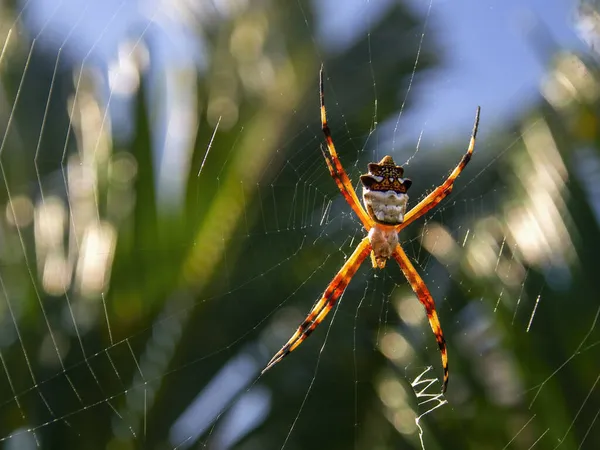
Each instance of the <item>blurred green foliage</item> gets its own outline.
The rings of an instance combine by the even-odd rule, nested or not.
[[[398,3],[352,44],[328,54],[316,41],[311,6],[280,2],[243,11],[201,32],[211,52],[208,70],[197,78],[198,129],[182,212],[166,214],[157,201],[152,132],[156,122],[147,92],[140,88],[135,99],[135,131],[130,142],[116,140],[107,159],[98,156],[78,183],[68,159],[77,154],[86,164],[77,122],[71,115],[73,98],[90,92],[62,64],[62,56],[19,35],[2,64],[4,141],[1,155],[4,183],[0,198],[7,211],[1,225],[0,353],[4,376],[0,378],[0,436],[6,449],[33,433],[42,448],[173,448],[168,435],[180,415],[231,359],[247,354],[263,365],[287,337],[364,234],[328,175],[320,150],[317,80],[321,61],[326,69],[329,119],[340,155],[353,181],[382,146],[375,124],[394,122],[413,71],[424,20]],[[436,298],[449,347],[451,377],[447,404],[420,419],[426,449],[593,448],[598,442],[598,287],[596,263],[600,232],[591,194],[580,171],[599,157],[597,92],[600,80],[596,61],[557,51],[549,72],[553,92],[510,125],[492,123],[493,112],[482,111],[482,134],[473,161],[459,180],[452,196],[427,220],[402,232],[403,243]],[[398,269],[392,265],[380,274],[365,265],[354,279],[335,313],[334,326],[323,325],[299,350],[272,371],[232,392],[233,398],[266,386],[271,394],[268,416],[236,443],[235,449],[270,448],[378,449],[421,448],[414,417],[435,406],[409,385],[431,364],[435,367],[425,375],[439,376],[439,357],[427,323],[409,324],[397,310],[405,297],[421,313]],[[87,296],[76,282],[84,235],[75,208],[88,176],[95,180],[89,200],[98,219],[114,226],[117,237],[106,289]],[[45,287],[40,215],[52,196],[64,199],[64,249],[70,278],[63,282],[64,292],[51,295]],[[271,63],[272,77],[268,86],[251,93],[241,80],[242,63],[232,55],[230,44],[235,33],[258,22],[267,30],[260,55]],[[465,124],[465,139],[431,153],[422,148],[410,168],[412,203],[436,185],[460,158],[469,135]],[[237,108],[237,122],[218,130],[202,171],[198,176],[218,117],[208,113],[211,97],[230,94]],[[380,350],[388,335],[402,335],[410,349],[411,361],[389,359]],[[209,448],[226,448],[215,442],[228,432],[227,408],[199,438]],[[438,68],[442,56],[429,38],[421,50],[416,75]],[[19,223],[19,201],[29,197],[35,208],[30,222]],[[136,176],[121,183],[114,173],[133,162]],[[395,388],[398,399],[386,398],[384,386]],[[451,236],[450,251],[439,250],[446,236]],[[572,80],[572,92],[562,92],[566,80]],[[588,84],[576,83],[583,70]],[[597,193],[599,180],[590,182]],[[426,392],[437,393],[437,383]]]

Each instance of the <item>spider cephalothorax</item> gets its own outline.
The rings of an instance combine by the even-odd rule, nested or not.
[[[386,156],[378,163],[369,163],[368,168],[369,172],[360,178],[363,185],[363,202],[370,217],[377,222],[386,225],[396,225],[401,224],[404,220],[404,215],[406,211],[408,196],[406,193],[412,183],[411,179],[403,178],[404,169],[400,166],[396,165],[391,156]]]
[[[442,386],[442,391],[446,390],[449,377],[447,349],[434,301],[427,287],[415,269],[398,240],[398,233],[405,227],[439,204],[451,191],[454,182],[469,161],[474,149],[479,119],[479,107],[477,110],[474,127],[467,151],[459,163],[444,182],[406,213],[406,208],[408,197],[406,192],[411,185],[411,180],[403,178],[403,168],[396,165],[390,156],[386,156],[378,163],[369,163],[368,168],[369,172],[361,177],[363,188],[363,199],[366,209],[362,207],[353,186],[338,157],[327,121],[324,101],[323,70],[320,72],[320,85],[321,121],[327,145],[327,152],[322,149],[329,171],[344,198],[360,220],[368,234],[358,245],[328,286],[320,299],[313,307],[308,315],[285,345],[276,353],[267,365],[263,372],[271,368],[299,346],[325,318],[338,300],[364,260],[371,254],[373,267],[383,269],[388,258],[395,259],[419,300],[423,305],[440,350],[444,374]]]

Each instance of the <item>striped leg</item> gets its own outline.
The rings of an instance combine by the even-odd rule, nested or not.
[[[461,160],[443,184],[438,187],[425,198],[421,201],[405,215],[403,223],[397,226],[396,229],[398,232],[422,216],[440,203],[452,191],[453,185],[456,179],[469,162],[473,153],[478,129],[480,113],[480,107],[478,107],[476,113],[475,122],[467,151],[463,156]]]
[[[421,277],[420,277],[401,246],[398,244],[393,254],[394,259],[397,261],[402,271],[418,298],[425,308],[430,325],[435,336],[440,350],[442,363],[444,374],[442,392],[446,392],[449,377],[448,366],[448,360],[446,344],[440,322],[435,307],[434,301],[427,287]]]
[[[367,236],[360,243],[333,279],[324,292],[321,298],[312,309],[307,317],[294,334],[288,341],[273,357],[262,372],[264,373],[280,361],[299,346],[324,319],[340,297],[364,260],[369,254],[371,250],[371,245]]]
[[[356,214],[367,231],[372,227],[372,222],[359,200],[353,187],[338,157],[327,121],[324,97],[323,69],[321,66],[320,77],[320,102],[322,129],[325,136],[328,152],[322,151],[331,175],[335,181],[339,189],[347,202]]]

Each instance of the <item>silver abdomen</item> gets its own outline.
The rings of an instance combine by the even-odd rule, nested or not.
[[[404,216],[406,212],[408,197],[406,193],[395,192],[391,190],[385,191],[374,191],[363,186],[363,201],[367,211],[376,221],[383,224],[394,225],[401,224],[404,220]]]
[[[397,225],[403,223],[407,205],[408,197],[406,193],[412,183],[411,179],[403,178],[404,169],[400,166],[396,166],[391,156],[386,156],[378,163],[368,163],[368,173],[361,175],[361,180],[363,187],[363,201],[368,214],[375,222],[385,225]]]

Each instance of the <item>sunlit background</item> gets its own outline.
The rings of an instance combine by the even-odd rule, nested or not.
[[[195,0],[161,1],[28,0],[0,5],[0,213],[0,448],[111,449],[156,448],[255,449],[594,449],[600,447],[599,289],[600,203],[600,2],[392,0],[312,1]],[[318,70],[324,64],[329,121],[340,157],[354,183],[369,163],[390,153],[412,179],[411,206],[441,182],[465,152],[477,104],[483,109],[475,155],[440,208],[402,232],[400,241],[434,296],[449,348],[451,381],[446,396],[440,396],[441,361],[424,311],[396,266],[378,272],[365,263],[330,316],[299,349],[263,376],[260,371],[295,329],[365,233],[330,178],[319,148]]]

